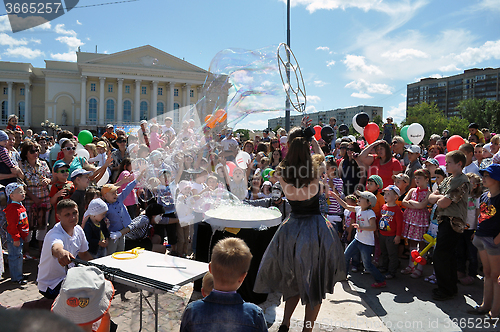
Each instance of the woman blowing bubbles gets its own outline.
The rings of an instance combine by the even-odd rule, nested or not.
[[[336,282],[345,279],[345,266],[343,250],[339,239],[331,223],[321,215],[319,207],[319,197],[322,192],[319,180],[319,165],[312,163],[310,147],[317,153],[321,153],[317,142],[314,138],[312,128],[303,129],[296,127],[290,131],[288,139],[288,152],[285,158],[276,169],[279,181],[292,208],[291,216],[283,222],[266,250],[260,266],[254,290],[260,293],[281,292],[286,303],[283,321],[278,332],[288,331],[292,314],[300,299],[306,306],[303,331],[311,331],[326,293],[332,293]],[[306,118],[301,124],[306,125]]]

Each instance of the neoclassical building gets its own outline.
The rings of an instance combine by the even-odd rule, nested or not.
[[[46,68],[35,68],[29,63],[20,63],[0,61],[0,84],[1,120],[4,125],[9,114],[18,114],[22,128],[41,129],[41,122],[48,120],[60,126],[75,131],[103,127],[108,123],[122,125],[137,124],[142,120],[164,115],[172,117],[177,127],[191,104],[197,104],[200,119],[213,111],[207,103],[216,98],[201,98],[207,94],[203,87],[207,75],[207,71],[149,45],[110,54],[77,52],[77,62],[68,62],[45,60]],[[227,88],[222,84],[219,90],[210,93],[224,92],[227,98]]]

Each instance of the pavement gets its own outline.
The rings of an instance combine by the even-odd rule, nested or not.
[[[467,309],[480,303],[482,298],[482,282],[478,279],[473,285],[467,286],[459,285],[459,294],[454,299],[441,302],[433,301],[431,296],[434,285],[424,282],[423,278],[413,279],[405,275],[398,274],[397,278],[387,281],[387,288],[375,289],[369,287],[374,281],[370,274],[354,273],[344,282],[336,284],[334,294],[328,294],[323,303],[313,331],[390,331],[394,332],[413,331],[500,331],[500,324],[495,328],[486,328],[487,323],[482,316],[473,316],[466,313]],[[38,261],[28,260],[24,264],[24,272],[29,282],[26,286],[19,287],[10,281],[8,267],[0,281],[0,303],[4,306],[26,308],[36,306],[50,307],[50,302],[42,300],[35,283]],[[116,293],[111,305],[110,314],[114,322],[118,324],[118,331],[131,332],[140,330],[140,292],[136,289],[115,283]],[[202,298],[201,294],[193,290],[192,284],[187,284],[174,293],[160,294],[158,298],[159,308],[159,331],[178,331],[183,310],[189,302]],[[284,308],[280,295],[273,293],[268,296],[268,300],[260,305],[263,309],[271,332],[277,331],[283,316]],[[293,315],[290,332],[302,331],[304,312],[304,306],[299,304]],[[154,315],[148,304],[143,303],[143,331],[154,331]],[[154,295],[144,291],[145,298],[154,306]],[[432,274],[432,266],[425,266],[424,276]]]

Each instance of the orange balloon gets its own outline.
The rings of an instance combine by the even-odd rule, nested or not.
[[[218,120],[222,117],[224,112],[226,112],[222,109],[218,109],[215,113],[215,116],[217,120]]]
[[[207,123],[208,127],[212,129],[216,126],[217,122],[217,120],[215,116],[213,114],[209,119]]]
[[[218,118],[218,123],[220,123],[224,122],[227,118],[227,114],[226,112],[222,110],[222,111],[219,117]]]
[[[210,119],[211,115],[206,115],[204,122],[207,123],[208,123],[209,119]]]

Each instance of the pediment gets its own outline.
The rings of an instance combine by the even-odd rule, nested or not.
[[[151,70],[155,69],[160,70],[178,71],[189,72],[206,73],[206,71],[196,66],[174,56],[149,45],[148,45],[111,54],[102,54],[90,56],[87,54],[83,54],[79,59],[79,64],[114,66],[121,67],[126,67],[141,68]]]

